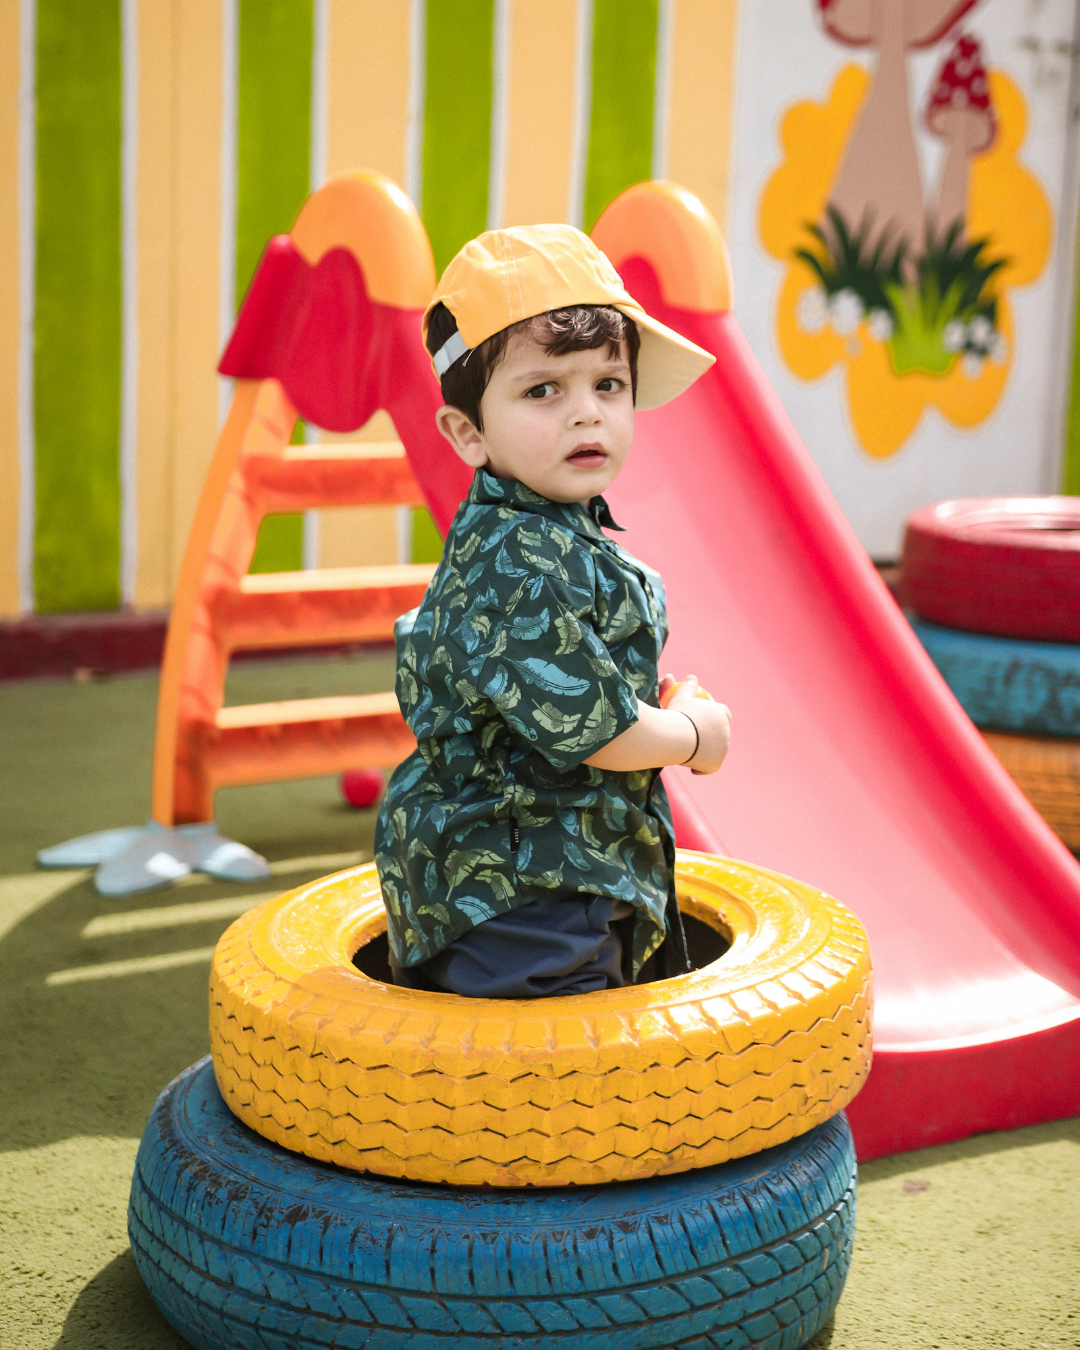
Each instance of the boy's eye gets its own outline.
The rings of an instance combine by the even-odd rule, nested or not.
[[[555,392],[555,385],[549,381],[544,383],[534,386],[526,392],[525,397],[538,400],[549,396]]]
[[[623,381],[616,377],[606,377],[598,382],[597,389],[602,392],[619,392],[624,386]]]

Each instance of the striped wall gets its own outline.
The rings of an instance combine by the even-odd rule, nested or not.
[[[564,219],[588,227],[612,195],[641,177],[668,176],[689,186],[723,220],[727,191],[732,59],[737,0],[0,0],[0,228],[6,302],[0,310],[0,615],[168,604],[228,390],[213,368],[267,236],[287,229],[307,192],[331,173],[359,165],[379,169],[403,184],[422,212],[440,268],[466,239],[488,226]],[[429,556],[438,543],[427,520],[374,509],[274,518],[265,524],[254,566],[269,569]],[[362,434],[377,440],[394,435],[382,414]]]

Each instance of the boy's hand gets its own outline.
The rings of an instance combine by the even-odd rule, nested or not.
[[[689,764],[695,774],[709,774],[717,771],[721,766],[729,748],[731,714],[727,706],[714,701],[707,695],[703,697],[696,675],[688,675],[667,703],[667,709],[685,715],[693,721],[698,731],[699,747]],[[665,675],[660,682],[661,698],[674,681],[670,675]]]
[[[661,708],[638,701],[638,721],[583,762],[591,767],[618,772],[636,771],[686,763],[690,755],[690,766],[695,773],[713,773],[719,768],[727,751],[730,733],[730,712],[724,705],[716,703],[701,688],[693,675],[674,689],[676,682],[669,673],[660,679],[661,698],[667,705]],[[693,751],[696,730],[697,747]]]
[[[659,684],[659,703],[661,708],[665,710],[669,707],[670,703],[676,692],[681,688],[682,682],[677,681],[668,673],[660,677]],[[711,700],[712,696],[699,684],[697,690],[696,697],[700,699],[707,699]]]

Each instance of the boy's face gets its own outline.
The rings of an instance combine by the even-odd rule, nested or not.
[[[533,338],[519,334],[510,344],[493,373],[480,403],[484,432],[478,431],[461,410],[443,406],[437,416],[438,427],[464,461],[474,467],[486,467],[498,477],[518,480],[537,493],[557,502],[588,502],[591,497],[603,493],[623,467],[631,447],[634,425],[631,377],[624,340],[614,357],[607,346],[553,357]]]

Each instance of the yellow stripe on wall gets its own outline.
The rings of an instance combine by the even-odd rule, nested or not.
[[[577,0],[513,0],[510,9],[510,37],[502,217],[500,224],[506,226],[568,221],[574,130]]]
[[[668,121],[667,178],[698,195],[726,233],[726,220],[732,135],[735,41],[738,0],[675,0]]]
[[[2,283],[0,310],[0,617],[15,617],[20,614],[19,539],[19,509],[21,478],[19,458],[20,290],[20,197],[19,184],[20,0],[0,0],[0,90],[4,91],[0,103],[0,251]]]
[[[221,0],[180,0],[176,55],[174,210],[177,237],[174,256],[175,408],[172,479],[173,524],[171,533],[172,577],[178,576],[190,525],[216,441],[219,418],[219,396],[216,366],[220,356],[219,321],[222,283],[232,292],[233,277],[221,278],[221,228],[222,62],[223,18]]]
[[[138,0],[136,27],[139,72],[138,105],[136,244],[138,354],[136,409],[136,460],[137,540],[134,597],[137,608],[165,607],[172,598],[174,549],[171,499],[174,453],[171,422],[174,396],[173,342],[173,252],[175,245],[173,183],[173,141],[176,74],[172,51],[180,20],[175,0]]]
[[[171,602],[194,510],[217,435],[220,402],[215,368],[219,357],[223,10],[221,0],[140,0],[138,13],[139,109],[137,239],[139,354],[137,420],[138,545],[134,603],[140,607],[160,607]]]
[[[369,168],[382,172],[404,187],[410,71],[410,5],[400,0],[329,0],[327,51],[327,102],[326,155],[328,175],[354,168]]]
[[[327,175],[358,168],[377,169],[405,188],[410,82],[410,5],[403,0],[328,0],[325,141]],[[346,507],[319,511],[317,564],[321,567],[359,566],[398,562],[398,507]],[[396,432],[386,412],[378,412],[360,432],[345,436],[322,433],[321,441],[396,441]]]
[[[135,591],[137,606],[157,606],[171,600],[193,515],[218,431],[219,399],[216,365],[220,355],[222,74],[223,10],[221,0],[141,0],[139,9],[140,101],[138,216],[139,357],[137,484],[139,503],[138,560]]]

